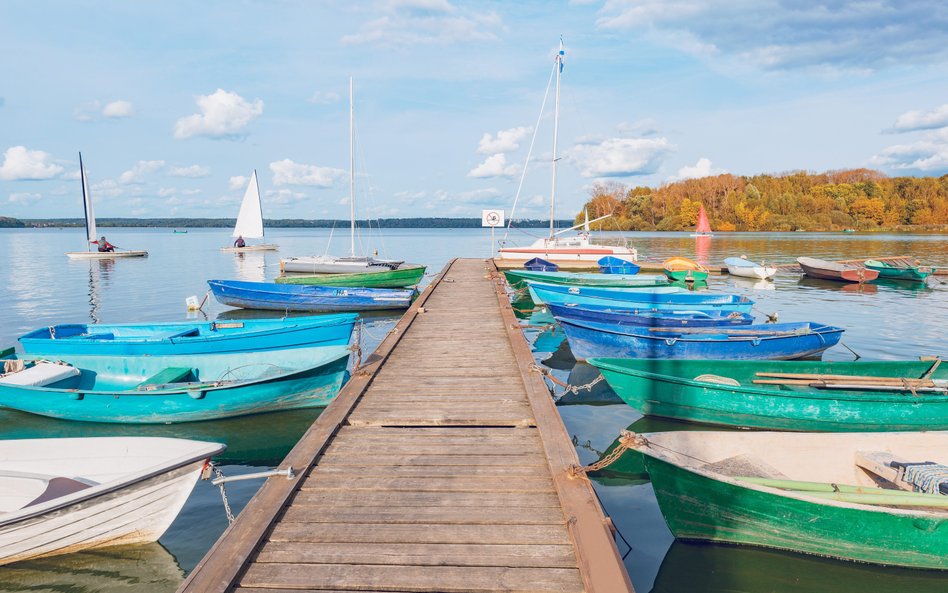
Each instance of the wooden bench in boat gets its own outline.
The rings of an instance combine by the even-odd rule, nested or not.
[[[142,390],[147,390],[156,389],[164,385],[172,383],[180,383],[192,375],[193,369],[189,367],[168,367],[151,376],[144,381],[138,384],[137,389]]]
[[[0,384],[29,387],[45,387],[80,374],[80,370],[72,366],[43,361],[36,361],[35,363],[20,370],[0,376]]]
[[[940,464],[930,461],[907,461],[897,458],[889,452],[875,451],[859,451],[855,453],[856,466],[878,478],[882,478],[884,482],[882,486],[893,486],[903,490],[913,492],[917,491],[916,484],[904,479],[906,469],[911,466],[929,465],[941,468]],[[946,494],[944,484],[942,484],[942,494]]]

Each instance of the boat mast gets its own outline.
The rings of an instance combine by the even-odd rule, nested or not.
[[[86,191],[86,184],[85,173],[82,161],[81,150],[79,153],[81,182],[83,202],[83,207],[85,224],[85,228],[87,240],[87,251],[92,251],[91,247],[91,243],[89,235],[89,210],[87,201],[89,198]]]
[[[350,75],[349,85],[350,105],[350,225],[351,229],[350,238],[350,256],[355,257],[355,251],[354,240],[355,232],[354,189],[354,181],[355,177],[354,170],[354,111],[353,88],[353,81]]]
[[[552,181],[551,198],[550,221],[550,238],[554,238],[555,202],[555,197],[557,177],[557,166],[558,156],[557,152],[558,140],[558,118],[561,74],[563,66],[563,58],[565,53],[563,45],[563,41],[561,36],[560,43],[560,47],[555,59],[556,80],[554,112],[553,150],[552,165]]]

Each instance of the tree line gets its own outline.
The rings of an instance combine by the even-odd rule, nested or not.
[[[937,177],[888,177],[880,172],[868,169],[854,169],[819,173],[795,172],[749,176],[723,175],[672,182],[656,188],[628,186],[613,182],[595,184],[590,192],[591,196],[584,206],[590,220],[608,214],[614,215],[592,226],[601,230],[641,230],[678,231],[692,229],[696,223],[700,206],[705,207],[712,229],[716,231],[835,231],[847,229],[870,230],[896,229],[903,226],[930,227],[948,225],[948,175]],[[584,215],[582,211],[576,216],[576,223],[582,222]]]
[[[124,227],[191,228],[232,228],[237,221],[233,218],[102,218],[96,221],[97,227]],[[375,220],[356,220],[356,227],[363,228],[481,228],[481,218],[458,218],[430,217],[428,218],[391,218]],[[349,228],[350,220],[316,219],[265,219],[264,223],[267,228]],[[85,223],[83,218],[27,219],[22,220],[0,217],[0,226],[21,227],[83,227]],[[527,228],[542,228],[549,226],[549,221],[540,219],[517,220],[515,226]],[[556,225],[563,227],[572,226],[569,220],[559,220]]]

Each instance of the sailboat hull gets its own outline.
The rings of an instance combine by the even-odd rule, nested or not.
[[[146,257],[149,253],[146,251],[128,251],[100,252],[95,251],[93,252],[67,252],[66,255],[72,259],[110,259],[119,258],[142,257]]]
[[[278,245],[274,244],[262,244],[260,245],[248,245],[244,247],[225,247],[221,248],[221,252],[231,252],[236,253],[262,251],[274,251],[278,250]]]

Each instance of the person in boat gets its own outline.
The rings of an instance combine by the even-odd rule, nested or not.
[[[244,240],[242,236],[240,234],[234,242],[234,247],[238,248],[242,248],[246,245]]]
[[[98,247],[98,252],[114,252],[115,247],[107,241],[105,236],[101,236],[97,243]]]

